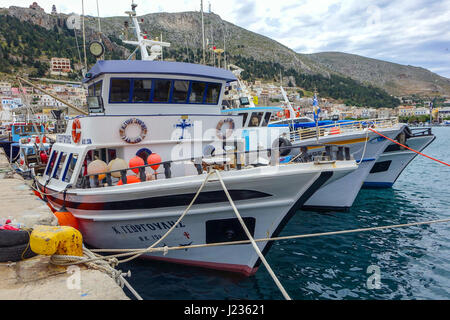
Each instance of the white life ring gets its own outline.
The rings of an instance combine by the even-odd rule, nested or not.
[[[216,134],[218,138],[224,140],[230,137],[232,134],[235,128],[235,124],[233,119],[231,118],[220,120],[216,128]],[[226,130],[226,134],[225,135],[222,131],[222,128],[225,123],[229,124],[229,129]]]
[[[121,139],[126,142],[131,144],[135,144],[140,142],[144,140],[146,136],[148,131],[147,127],[143,121],[139,119],[135,118],[132,118],[125,121],[120,128],[119,131]],[[131,125],[137,125],[140,127],[140,131],[137,136],[131,137],[126,134],[126,129]]]

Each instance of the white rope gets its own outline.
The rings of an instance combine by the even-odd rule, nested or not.
[[[84,264],[88,267],[92,269],[100,271],[105,273],[113,279],[122,289],[125,285],[135,297],[139,300],[143,300],[141,296],[136,292],[124,277],[124,275],[127,275],[120,270],[116,270],[115,268],[118,264],[118,259],[111,257],[107,257],[107,260],[103,259],[104,257],[99,256],[99,255],[92,252],[90,250],[83,246],[83,257],[76,256],[60,255],[55,255],[51,256],[50,261],[52,264],[60,266],[67,266],[77,264]],[[132,276],[129,271],[128,276]],[[97,261],[92,262],[93,258]],[[102,259],[95,259],[101,257]]]
[[[361,232],[375,231],[391,229],[434,224],[441,223],[446,223],[450,222],[450,219],[442,219],[440,220],[436,220],[395,225],[381,226],[377,227],[363,228],[347,230],[327,232],[321,233],[307,234],[278,237],[254,239],[255,242],[282,241],[280,240],[292,240],[306,238],[323,236],[338,235]],[[154,248],[147,252],[156,252],[166,250],[170,251],[173,250],[182,250],[199,248],[232,245],[249,244],[251,240],[240,240],[242,241],[223,242],[204,244],[185,246],[180,246],[161,248]],[[145,253],[146,249],[93,249],[92,252],[102,252],[107,253],[116,252],[121,252],[121,254],[113,255],[104,258],[112,257],[116,257],[135,254],[137,252],[141,252]]]
[[[147,248],[147,250],[153,249],[153,248],[164,240],[179,224],[185,216],[189,211],[203,189],[213,172],[209,172],[211,173],[208,173],[205,179],[200,187],[189,205],[173,226],[157,241]],[[145,251],[141,253],[139,253],[127,259],[119,261],[119,263],[129,262],[130,261],[137,258],[142,255]]]
[[[360,161],[357,163],[358,165],[361,164],[365,156],[367,144],[368,142],[368,138],[369,130],[366,129],[366,137],[363,151]]]
[[[260,250],[253,238],[234,203],[230,195],[218,170],[215,170],[217,176],[228,199],[239,221],[251,243],[256,252],[261,260],[265,266],[270,275],[281,292],[286,300],[292,300],[278,279],[263,255]]]

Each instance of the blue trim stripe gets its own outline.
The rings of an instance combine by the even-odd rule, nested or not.
[[[361,162],[361,158],[360,160],[355,160],[357,163],[362,162],[366,162],[374,161],[377,159],[375,158],[365,158],[367,159],[362,159],[362,160]]]
[[[374,188],[391,188],[393,185],[393,183],[385,182],[364,182],[363,187]]]

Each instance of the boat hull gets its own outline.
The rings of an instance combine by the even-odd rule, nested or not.
[[[312,195],[305,203],[302,207],[303,210],[322,211],[348,211],[353,204],[364,182],[373,166],[378,158],[389,143],[389,141],[372,132],[368,134],[363,131],[350,134],[324,137],[319,140],[320,143],[335,144],[345,146],[350,148],[350,153],[359,164],[358,169],[342,178],[323,186]],[[382,134],[390,138],[395,138],[403,129],[404,125],[398,125],[385,129],[378,129]],[[318,148],[314,149],[308,149],[308,153],[313,154],[320,154],[325,148]],[[297,146],[307,145],[308,141],[302,141],[293,145]]]
[[[189,203],[205,178],[205,174],[197,177],[176,178],[165,180],[164,184],[150,182],[119,187],[100,188],[96,195],[94,190],[76,190],[74,194],[67,193],[65,206],[78,220],[85,243],[97,248],[126,249],[147,248],[160,238],[174,225]],[[356,168],[354,161],[345,161],[342,167],[334,165],[295,164],[286,166],[246,169],[246,179],[242,178],[243,171],[231,171],[222,173],[224,181],[244,221],[255,239],[276,236],[289,219],[314,192],[324,184],[346,175]],[[212,176],[190,211],[168,236],[157,246],[164,247],[183,246],[238,241],[247,239],[217,179]],[[256,271],[260,262],[257,254],[250,244],[239,244],[170,251],[166,254],[159,252],[144,254],[142,258],[153,259],[251,275]],[[63,205],[62,195],[48,196],[49,203],[56,211]],[[264,254],[270,249],[270,242],[258,242],[258,246]],[[52,191],[40,185],[41,190]]]
[[[381,154],[375,165],[365,180],[363,187],[366,188],[388,188],[392,187],[398,178],[411,161],[416,158],[418,154],[407,149],[398,148],[397,150]],[[434,135],[422,135],[424,136],[410,137],[407,141],[407,145],[411,148],[420,152],[423,150],[436,139]],[[396,144],[392,143],[388,146],[393,146]]]

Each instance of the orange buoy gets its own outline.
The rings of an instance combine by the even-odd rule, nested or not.
[[[141,181],[138,177],[133,175],[130,175],[126,177],[127,184],[140,183]],[[122,179],[121,181],[120,179],[117,185],[119,186],[123,185]]]
[[[284,111],[285,115],[286,118],[290,118],[290,111],[288,110],[286,110]]]
[[[156,171],[159,167],[160,166],[159,163],[163,162],[162,161],[162,159],[160,155],[156,153],[153,153],[149,155],[147,159],[147,164],[148,162],[149,166],[150,164],[152,169]],[[157,164],[159,165],[152,165],[153,164]]]
[[[54,214],[57,218],[60,226],[69,226],[74,228],[78,230],[79,228],[78,220],[63,206],[60,210],[54,212]]]
[[[277,111],[277,115],[280,119],[283,115],[281,111],[280,110],[278,113]]]
[[[131,159],[130,158],[129,164],[129,168],[131,168],[140,167],[145,165],[144,160],[140,157],[136,156]],[[137,174],[139,173],[139,169],[132,169],[133,172]]]

